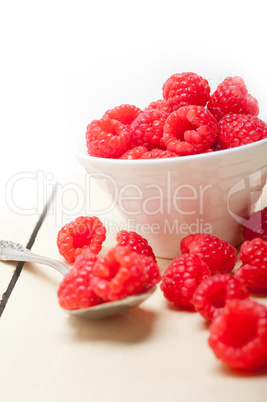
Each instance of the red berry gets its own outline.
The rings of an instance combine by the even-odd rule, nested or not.
[[[267,292],[267,242],[260,238],[256,238],[251,241],[246,241],[242,244],[240,252],[238,257],[243,263],[237,270],[234,276],[252,292]]]
[[[156,258],[152,249],[147,240],[136,232],[132,231],[120,230],[117,234],[116,238],[117,242],[116,247],[121,246],[127,246],[131,248],[131,249],[139,254],[143,254],[142,255],[151,257],[156,262]]]
[[[261,238],[266,241],[267,241],[267,207],[264,208],[264,209],[257,211],[253,213],[249,216],[248,220],[244,221],[243,226],[243,236],[245,240],[251,240],[255,238]]]
[[[229,366],[234,369],[251,371],[259,369],[263,367],[267,364],[267,308],[263,305],[245,298],[244,300],[232,300],[228,302],[222,312],[212,323],[209,329],[210,333],[209,340],[209,344],[213,351],[216,357]]]
[[[87,308],[99,304],[103,302],[92,290],[90,286],[90,281],[93,275],[93,267],[97,260],[97,255],[93,253],[85,253],[78,256],[73,266],[70,271],[66,274],[59,287],[57,293],[60,306],[64,309],[71,310],[76,309]]]
[[[147,152],[147,149],[143,146],[137,146],[125,152],[120,158],[121,159],[129,159],[127,160],[139,159],[141,158],[143,154]]]
[[[219,122],[218,127],[219,128],[217,141],[221,149],[232,148],[251,143],[258,141],[267,137],[267,124],[258,118],[254,116],[238,114],[228,114],[222,118]]]
[[[189,72],[184,73],[174,74],[163,84],[163,96],[170,110],[173,111],[178,109],[183,106],[192,105],[196,105],[205,106],[210,98],[210,87],[208,81],[195,73]]]
[[[180,257],[175,258],[171,263],[162,276],[162,281],[160,287],[163,292],[164,297],[169,301],[180,307],[186,307],[184,308],[192,307],[192,301],[193,295],[199,284],[210,276],[210,272],[206,263],[201,260],[198,256],[191,254],[185,254]]]
[[[82,216],[77,218],[73,221],[69,223],[62,227],[58,233],[57,238],[57,244],[59,252],[68,262],[74,262],[78,255],[84,252],[91,252],[97,254],[100,252],[103,243],[106,237],[106,230],[102,222],[96,217]]]
[[[144,152],[140,158],[141,159],[160,159],[173,157],[177,157],[177,155],[173,152],[169,152],[171,151],[155,148],[150,151]]]
[[[216,141],[215,143],[211,148],[212,151],[219,151],[223,150],[222,146],[217,142],[219,141]],[[218,138],[216,139],[218,140]]]
[[[163,99],[164,100],[159,99],[161,100],[154,101],[149,104],[144,110],[145,111],[152,109],[155,109],[163,111],[168,114],[170,113],[170,110],[165,100]]]
[[[164,126],[163,133],[163,141],[165,145],[170,152],[174,152],[178,155],[189,155],[203,152],[212,146],[216,142],[218,129],[217,121],[208,110],[201,106],[195,106],[191,105],[180,108],[169,115]]]
[[[228,77],[220,84],[212,95],[208,103],[207,107],[215,117],[219,120],[225,115],[230,113],[241,114],[247,114],[257,116],[259,112],[259,109],[257,100],[251,96],[248,92],[245,84],[243,78],[236,76],[238,77]]]
[[[131,126],[131,143],[136,146],[143,146],[150,150],[156,147],[165,148],[164,144],[162,140],[163,132],[163,127],[167,118],[168,114],[160,110],[154,109],[150,109],[142,113],[140,113]]]
[[[151,257],[144,256],[133,251],[132,251],[131,247],[123,246],[111,249],[104,257],[99,257],[94,267],[93,276],[90,283],[92,289],[98,296],[106,301],[118,300],[134,294],[137,294],[148,290],[154,286],[159,282],[160,278],[159,270],[157,264],[153,261]]]
[[[190,235],[182,239],[180,246],[182,253],[190,253],[198,255],[208,266],[211,272],[211,276],[217,273],[228,273],[233,270],[236,262],[236,249],[225,241],[218,238],[218,237],[207,234],[197,233],[199,234]]]
[[[121,104],[123,105],[116,106],[116,107],[105,112],[104,116],[102,117],[116,120],[124,124],[125,125],[130,125],[135,119],[142,111],[142,110],[137,107],[133,105],[125,104]]]
[[[239,281],[229,274],[217,274],[201,282],[194,294],[193,299],[193,304],[196,310],[206,319],[212,322],[216,316],[221,313],[222,310],[225,306],[226,302],[232,299],[243,299],[249,296],[248,291],[241,285]]]
[[[95,120],[90,123],[87,127],[86,136],[86,142],[87,148],[89,155],[97,157],[110,158],[118,158],[128,149],[130,142],[131,135],[128,127],[118,121],[107,118],[103,118],[100,120]]]

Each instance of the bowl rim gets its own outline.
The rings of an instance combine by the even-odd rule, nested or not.
[[[100,163],[102,168],[108,165],[112,164],[113,167],[118,166],[122,167],[124,165],[129,167],[133,167],[137,166],[139,167],[144,166],[163,165],[171,163],[182,163],[186,161],[191,162],[202,160],[203,158],[212,160],[212,159],[228,155],[232,155],[234,159],[235,154],[239,154],[243,152],[249,151],[259,147],[263,145],[267,145],[267,138],[248,144],[232,148],[217,151],[198,154],[176,157],[152,159],[121,159],[98,157],[92,156],[87,153],[86,144],[85,138],[77,143],[75,149],[75,155],[80,161],[81,159],[89,163]]]

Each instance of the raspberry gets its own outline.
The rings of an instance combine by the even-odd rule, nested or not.
[[[118,300],[134,294],[137,294],[149,290],[159,282],[160,278],[159,270],[157,264],[153,261],[151,257],[144,256],[133,251],[130,246],[113,247],[104,257],[99,257],[94,267],[93,273],[93,277],[90,282],[91,288],[98,296],[106,301]]]
[[[235,299],[243,299],[249,296],[248,291],[244,288],[242,286],[239,281],[229,274],[217,274],[201,282],[194,294],[193,299],[193,304],[196,310],[206,319],[212,322],[216,316],[220,314],[225,305],[228,300]]]
[[[86,142],[87,148],[89,155],[98,157],[111,158],[116,158],[120,156],[128,149],[130,142],[131,135],[128,127],[118,121],[107,118],[101,118],[103,119],[93,121],[87,126],[86,137]]]
[[[164,158],[177,157],[177,155],[173,152],[169,152],[171,151],[155,148],[150,151],[144,152],[140,158],[141,159],[160,159]]]
[[[116,106],[116,107],[105,112],[104,116],[102,117],[116,120],[124,124],[125,125],[130,125],[135,119],[142,111],[142,110],[137,107],[133,105],[125,104],[121,104],[123,105]]]
[[[218,135],[218,144],[222,149],[238,147],[239,146],[244,145],[258,141],[267,137],[267,124],[258,118],[253,116],[248,115],[236,114],[228,114],[222,118],[219,122],[218,126],[219,130]]]
[[[219,120],[225,115],[230,113],[241,114],[247,114],[257,116],[259,112],[258,101],[250,95],[247,90],[244,80],[240,77],[226,77],[222,83],[220,83],[215,91],[211,96],[210,100],[207,105],[207,107],[215,117]]]
[[[256,238],[251,241],[246,241],[242,244],[240,252],[238,257],[243,263],[237,270],[234,276],[252,292],[267,292],[267,242],[260,238]]]
[[[210,272],[206,263],[201,260],[198,256],[188,253],[174,259],[164,273],[162,277],[162,281],[160,287],[165,298],[179,307],[192,308],[192,301],[193,295],[199,284],[210,276]]]
[[[133,148],[124,153],[120,158],[121,159],[140,159],[143,154],[147,152],[147,149],[145,147],[141,146],[137,146]]]
[[[70,271],[66,274],[59,287],[57,293],[60,306],[64,309],[71,310],[76,309],[87,308],[99,304],[103,302],[92,290],[90,286],[90,281],[93,275],[93,267],[97,260],[97,255],[93,253],[85,253],[78,256],[73,266]]]
[[[155,109],[151,109],[139,114],[131,126],[131,133],[132,137],[131,140],[133,145],[138,146],[143,146],[150,150],[156,147],[165,148],[164,144],[162,140],[163,132],[163,127],[167,118],[168,114],[160,110]]]
[[[219,273],[228,273],[233,270],[236,262],[236,249],[225,241],[218,238],[218,237],[207,234],[199,234],[190,235],[182,239],[180,244],[180,248],[182,253],[189,253],[198,255],[208,266],[212,275]]]
[[[73,221],[69,223],[62,227],[58,233],[57,238],[57,244],[59,252],[68,262],[74,262],[78,255],[84,252],[91,252],[97,254],[100,252],[103,243],[106,237],[106,230],[104,226],[101,221],[96,217],[82,216],[77,218]]]
[[[164,112],[169,114],[170,112],[170,110],[165,100],[159,99],[161,100],[154,101],[149,104],[144,110],[145,111],[147,111],[151,109],[155,109],[159,110],[164,111]]]
[[[215,152],[223,150],[222,146],[217,142],[215,142],[215,143],[211,148],[212,151],[217,151]],[[217,139],[218,141],[218,138]]]
[[[147,240],[145,238],[133,231],[130,231],[122,230],[118,232],[116,237],[117,243],[116,247],[121,246],[128,246],[134,251],[145,256],[149,256],[150,257],[155,261],[157,260],[156,259],[153,251]]]
[[[163,96],[171,112],[178,109],[183,106],[192,105],[196,105],[205,106],[210,98],[210,87],[208,81],[195,73],[189,72],[174,74],[163,84]]]
[[[243,224],[243,236],[245,240],[251,240],[254,238],[261,238],[266,241],[267,241],[267,207],[265,207],[265,208],[256,212],[254,212],[250,215],[248,220],[246,220]]]
[[[253,371],[264,367],[267,363],[267,308],[263,305],[248,299],[242,300],[232,300],[228,302],[222,312],[212,323],[209,329],[210,333],[209,340],[209,344],[213,351],[216,357],[229,366],[234,369],[240,370]]]
[[[180,108],[169,115],[164,126],[163,141],[169,151],[174,152],[178,155],[187,155],[199,153],[204,151],[211,147],[216,142],[218,129],[217,121],[212,115],[211,113],[201,106],[195,106],[191,105]]]

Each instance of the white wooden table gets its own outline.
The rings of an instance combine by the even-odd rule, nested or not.
[[[44,402],[129,401],[174,402],[178,401],[201,402],[223,402],[250,401],[265,402],[267,393],[267,371],[252,375],[233,372],[222,365],[214,356],[207,344],[208,328],[199,314],[181,311],[172,307],[167,303],[159,289],[141,306],[115,317],[91,322],[69,316],[58,307],[56,292],[61,278],[60,274],[48,266],[31,263],[0,263],[0,292],[2,296],[0,307],[0,400],[7,402]],[[65,177],[64,182],[56,184],[56,194],[49,180],[44,183],[46,201],[50,200],[50,205],[35,213],[27,215],[33,207],[34,192],[20,204],[13,187],[17,210],[7,198],[1,205],[1,238],[18,242],[29,246],[35,253],[61,260],[56,245],[56,237],[61,224],[85,213],[89,213],[84,202],[78,203],[76,193],[86,191],[86,178],[82,168],[74,177]],[[108,234],[102,254],[115,243],[114,234]],[[94,196],[100,209],[105,197],[95,190]],[[170,261],[158,259],[161,272],[165,270]],[[109,219],[116,222],[117,216],[115,211],[108,214]],[[260,302],[267,305],[267,298],[261,298]],[[107,216],[102,214],[99,219],[106,220]]]

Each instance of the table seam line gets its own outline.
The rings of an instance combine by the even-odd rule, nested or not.
[[[2,295],[2,297],[0,301],[0,318],[1,318],[9,299],[13,291],[18,280],[25,262],[19,261],[16,266],[11,279],[7,287],[5,292]],[[52,193],[45,206],[35,225],[33,230],[27,243],[26,248],[31,249],[34,243],[40,229],[44,221],[48,211],[53,199],[54,199],[57,188],[55,185]]]

